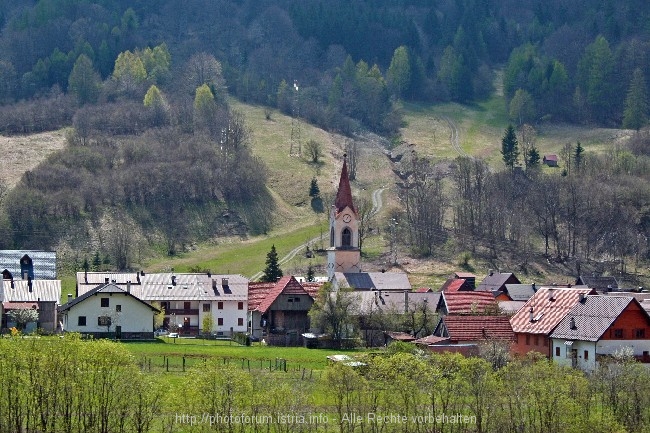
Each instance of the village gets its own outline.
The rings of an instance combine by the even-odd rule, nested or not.
[[[622,352],[643,363],[650,363],[650,293],[641,288],[621,288],[613,276],[577,275],[574,284],[523,284],[514,273],[490,270],[485,277],[461,271],[455,273],[440,287],[412,287],[406,273],[384,271],[364,272],[360,254],[358,213],[353,200],[345,161],[329,219],[330,241],[327,256],[327,276],[308,281],[302,276],[284,276],[273,282],[252,281],[241,275],[204,273],[76,272],[76,293],[67,294],[67,302],[61,304],[61,281],[56,278],[56,253],[40,251],[0,251],[0,265],[3,269],[0,289],[2,332],[18,327],[25,333],[38,332],[49,334],[78,333],[84,338],[104,338],[120,340],[151,340],[157,337],[231,339],[239,336],[246,345],[255,342],[276,346],[335,347],[385,347],[393,341],[406,342],[433,353],[453,352],[476,357],[487,347],[505,356],[520,357],[535,352],[559,364],[590,372],[597,369],[600,361]],[[329,297],[346,298],[348,322],[335,336],[313,325],[309,314],[325,285]]]

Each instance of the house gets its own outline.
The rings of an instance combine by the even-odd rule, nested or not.
[[[57,278],[56,273],[56,253],[47,251],[25,250],[0,250],[0,268],[9,273],[2,272],[7,280],[12,278],[27,280],[27,275],[33,280],[53,280]]]
[[[508,316],[455,316],[449,315],[442,317],[433,334],[435,336],[448,339],[446,341],[450,344],[478,344],[487,340],[497,340],[505,342],[509,344],[514,341],[514,334]]]
[[[216,275],[209,273],[154,273],[134,272],[121,273],[77,272],[77,297],[99,285],[112,283],[125,290],[130,285],[130,293],[147,303],[158,302],[165,313],[163,329],[177,329],[181,335],[197,335],[201,333],[212,333],[217,336],[229,336],[236,332],[247,332],[248,279],[240,275]],[[211,329],[204,329],[207,324]]]
[[[333,288],[335,290],[342,288],[351,288],[357,291],[379,291],[383,292],[390,291],[395,291],[402,292],[406,291],[410,292],[412,287],[406,274],[401,272],[358,272],[344,273],[336,272],[332,280]]]
[[[529,299],[519,311],[512,316],[510,320],[515,336],[515,342],[512,348],[513,353],[522,356],[533,351],[541,353],[547,357],[551,358],[550,334],[576,304],[583,295],[597,294],[593,289],[585,288],[566,288],[542,287]]]
[[[26,273],[28,279],[4,279],[5,274],[3,274],[2,284],[0,286],[0,306],[1,328],[6,329],[15,326],[8,318],[6,313],[11,310],[28,308],[38,310],[38,321],[27,326],[25,331],[29,332],[39,328],[47,332],[55,332],[58,327],[57,309],[56,308],[60,301],[61,295],[61,280],[34,280]]]
[[[581,275],[576,280],[576,285],[583,285],[596,290],[601,293],[616,291],[619,289],[618,283],[615,277],[611,276],[597,276],[595,275],[591,276]]]
[[[526,301],[515,301],[505,300],[507,301],[497,299],[498,306],[501,313],[508,316],[512,316],[518,312],[525,305]]]
[[[531,284],[506,284],[504,289],[496,296],[497,301],[526,301],[531,298],[534,294],[537,288],[534,282]]]
[[[586,371],[593,371],[602,359],[626,348],[640,361],[650,363],[650,316],[635,298],[628,296],[583,295],[561,321],[550,335],[552,346],[552,359],[559,364],[576,367]]]
[[[473,292],[442,292],[436,310],[439,315],[475,315],[496,314],[499,312],[498,305],[492,293],[488,292],[481,292],[475,291]]]
[[[301,334],[307,332],[310,328],[309,311],[314,302],[314,298],[318,289],[318,285],[307,285],[307,289],[292,276],[284,276],[275,283],[250,282],[248,286],[248,331],[251,336],[259,339],[264,338],[267,343],[275,345],[302,345]]]
[[[550,167],[557,167],[558,165],[558,156],[554,154],[543,155],[543,164],[544,164]]]
[[[506,287],[506,284],[520,284],[520,282],[516,276],[512,273],[501,273],[490,270],[487,275],[477,287],[476,291],[496,293],[504,291]]]
[[[475,290],[476,286],[476,275],[472,273],[468,272],[455,272],[454,274],[454,278],[457,279],[464,279],[466,282],[469,291],[470,290]]]

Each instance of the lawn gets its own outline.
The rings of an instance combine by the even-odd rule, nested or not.
[[[223,360],[224,364],[232,364],[252,369],[284,369],[277,360],[286,360],[286,371],[307,370],[323,370],[327,364],[326,356],[344,352],[348,354],[361,353],[361,350],[351,350],[309,349],[301,347],[287,347],[267,346],[256,343],[250,346],[243,346],[228,340],[211,340],[159,337],[156,342],[123,342],[125,348],[131,352],[139,363],[144,361],[147,368],[151,359],[152,371],[166,371],[166,358],[169,358],[170,367],[169,371],[181,371],[184,356],[187,368],[198,364],[209,358]]]

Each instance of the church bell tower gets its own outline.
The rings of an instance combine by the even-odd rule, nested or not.
[[[330,237],[330,242],[328,250],[328,280],[332,280],[335,272],[352,273],[361,272],[359,241],[359,218],[357,210],[353,203],[347,165],[346,155],[344,153],[344,160],[337,193],[335,201],[331,208],[329,221]]]

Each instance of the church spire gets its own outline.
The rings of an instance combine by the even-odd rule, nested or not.
[[[353,203],[351,190],[347,166],[347,156],[348,155],[344,154],[344,160],[342,169],[337,193],[334,205],[335,205],[336,211],[338,213],[344,210],[346,206],[350,208],[356,215],[357,211]]]

